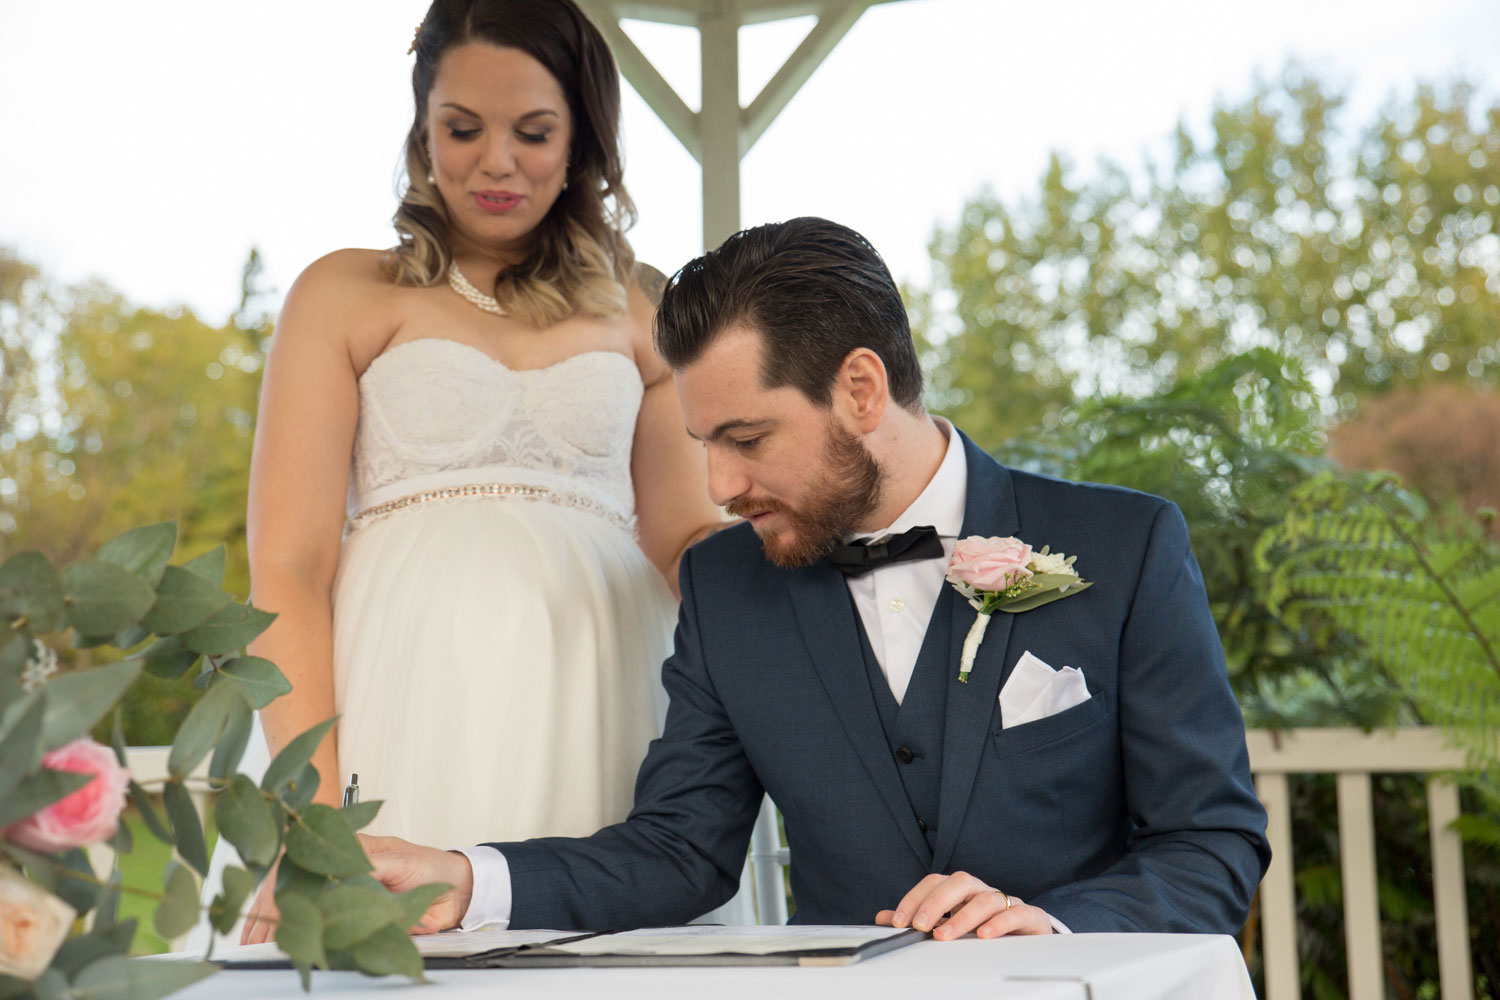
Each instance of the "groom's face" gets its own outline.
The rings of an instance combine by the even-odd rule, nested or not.
[[[689,434],[704,444],[707,453],[710,497],[730,514],[747,518],[762,541],[768,558],[781,567],[806,565],[825,555],[841,536],[856,529],[878,502],[881,472],[862,440],[839,423],[835,408],[819,406],[794,387],[764,388],[761,382],[762,337],[752,329],[737,326],[720,335],[693,364],[676,373],[676,384]]]

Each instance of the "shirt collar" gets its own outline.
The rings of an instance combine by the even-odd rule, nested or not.
[[[871,533],[858,533],[851,538],[876,538],[889,534],[900,533],[917,526],[932,525],[940,537],[957,538],[962,528],[966,504],[967,464],[961,439],[951,424],[943,418],[933,417],[934,421],[947,437],[947,448],[939,467],[916,500],[885,529]]]

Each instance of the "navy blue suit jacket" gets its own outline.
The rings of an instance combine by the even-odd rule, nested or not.
[[[788,571],[771,565],[748,525],[720,532],[687,552],[680,570],[682,602],[674,652],[662,668],[670,705],[663,736],[652,744],[640,770],[630,818],[587,838],[495,844],[508,859],[513,889],[512,927],[612,929],[682,923],[730,898],[736,887],[763,789],[783,812],[798,923],[869,923],[929,873],[964,871],[1046,910],[1076,931],[1236,932],[1269,859],[1264,813],[1251,786],[1241,713],[1229,687],[1221,648],[1181,512],[1163,499],[1123,489],[1065,482],[1002,467],[965,438],[969,486],[962,535],[1010,536],[1072,555],[1093,588],[1030,612],[994,615],[967,684],[956,683],[961,644],[976,613],[948,586],[935,607],[922,657],[940,656],[951,673],[942,736],[939,828],[931,845],[917,825],[877,712],[859,643],[860,622],[841,573],[825,563]],[[1002,729],[997,694],[1020,656],[1027,649],[1049,664],[1081,669],[1092,697],[1087,702],[1042,720]]]

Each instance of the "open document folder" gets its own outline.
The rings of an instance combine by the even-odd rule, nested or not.
[[[794,965],[847,965],[921,940],[927,935],[916,930],[862,925],[723,926],[695,925],[683,927],[645,929],[614,933],[588,934],[551,930],[501,931],[492,930],[452,931],[412,938],[428,968],[457,968],[619,966]],[[286,968],[290,964],[273,943],[227,948],[213,957],[227,968]]]

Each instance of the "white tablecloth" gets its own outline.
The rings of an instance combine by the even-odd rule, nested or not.
[[[844,968],[767,967],[433,970],[427,974],[441,989],[428,988],[419,996],[432,1000],[506,995],[564,1000],[639,998],[654,1000],[790,1000],[803,997],[907,1000],[927,996],[965,996],[1026,1000],[1256,1000],[1234,938],[1213,935],[1081,934],[946,942],[924,941]],[[221,1000],[302,995],[295,971],[226,970],[176,995],[184,1000]],[[401,979],[374,980],[350,972],[313,972],[313,994],[390,999],[408,996],[413,984]]]

